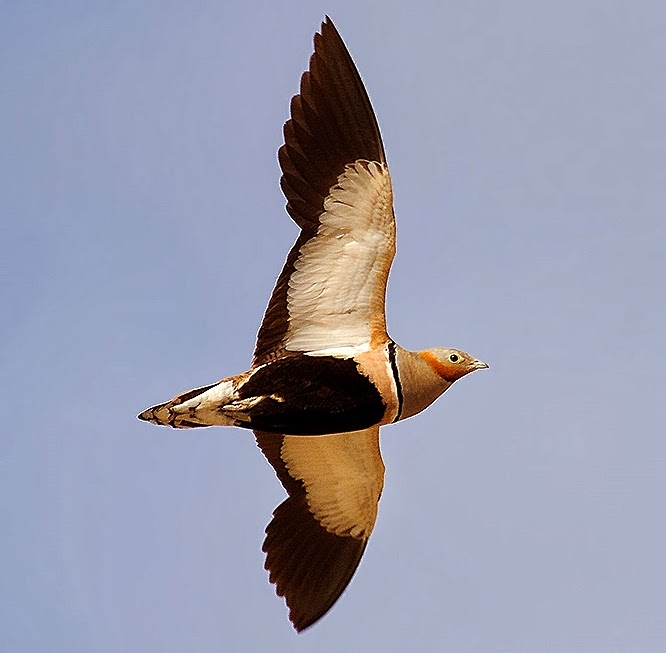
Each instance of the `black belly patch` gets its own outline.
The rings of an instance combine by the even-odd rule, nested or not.
[[[249,422],[244,421],[239,426],[271,432],[292,435],[320,435],[366,429],[382,420],[386,407],[376,387],[359,371],[357,363],[351,359],[342,359],[329,356],[311,356],[299,354],[272,362],[256,371],[238,390],[241,399],[261,396],[265,397],[248,411]]]

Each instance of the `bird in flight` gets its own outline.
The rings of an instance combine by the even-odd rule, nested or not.
[[[295,630],[306,629],[326,614],[344,591],[355,572],[375,523],[384,480],[384,467],[379,446],[379,427],[413,416],[431,404],[458,379],[488,365],[459,349],[443,348],[409,351],[396,344],[386,332],[385,297],[389,272],[396,250],[395,221],[391,181],[377,121],[359,73],[333,22],[327,16],[315,38],[309,69],[301,77],[300,92],[292,98],[279,157],[287,212],[301,229],[274,288],[259,331],[250,370],[184,393],[140,413],[139,419],[179,429],[223,425],[253,429],[258,444],[289,495],[274,511],[263,545],[269,579],[286,601]]]

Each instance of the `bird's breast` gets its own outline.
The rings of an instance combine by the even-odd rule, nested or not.
[[[381,424],[390,424],[399,418],[402,407],[402,396],[395,359],[395,344],[390,341],[382,346],[359,354],[355,357],[360,372],[369,379],[380,395],[386,408]]]

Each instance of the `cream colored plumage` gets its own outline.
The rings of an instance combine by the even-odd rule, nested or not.
[[[291,116],[284,128],[285,143],[278,151],[288,212],[302,230],[275,286],[259,332],[253,362],[249,371],[185,393],[142,412],[140,419],[177,428],[225,425],[254,429],[258,444],[290,496],[275,511],[265,538],[266,567],[279,595],[285,597],[295,629],[303,630],[323,616],[339,597],[353,576],[375,524],[385,470],[379,448],[379,427],[415,415],[436,400],[455,380],[488,365],[460,350],[438,348],[411,353],[395,344],[387,334],[384,304],[388,275],[395,253],[395,223],[391,182],[379,131],[370,102],[354,64],[332,22],[327,18],[316,38],[309,69],[302,75],[300,93],[291,100]]]

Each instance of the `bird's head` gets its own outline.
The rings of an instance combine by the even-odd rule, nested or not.
[[[441,348],[437,347],[419,352],[421,356],[436,373],[447,382],[451,383],[476,370],[490,367],[486,363],[461,350],[449,348]]]

